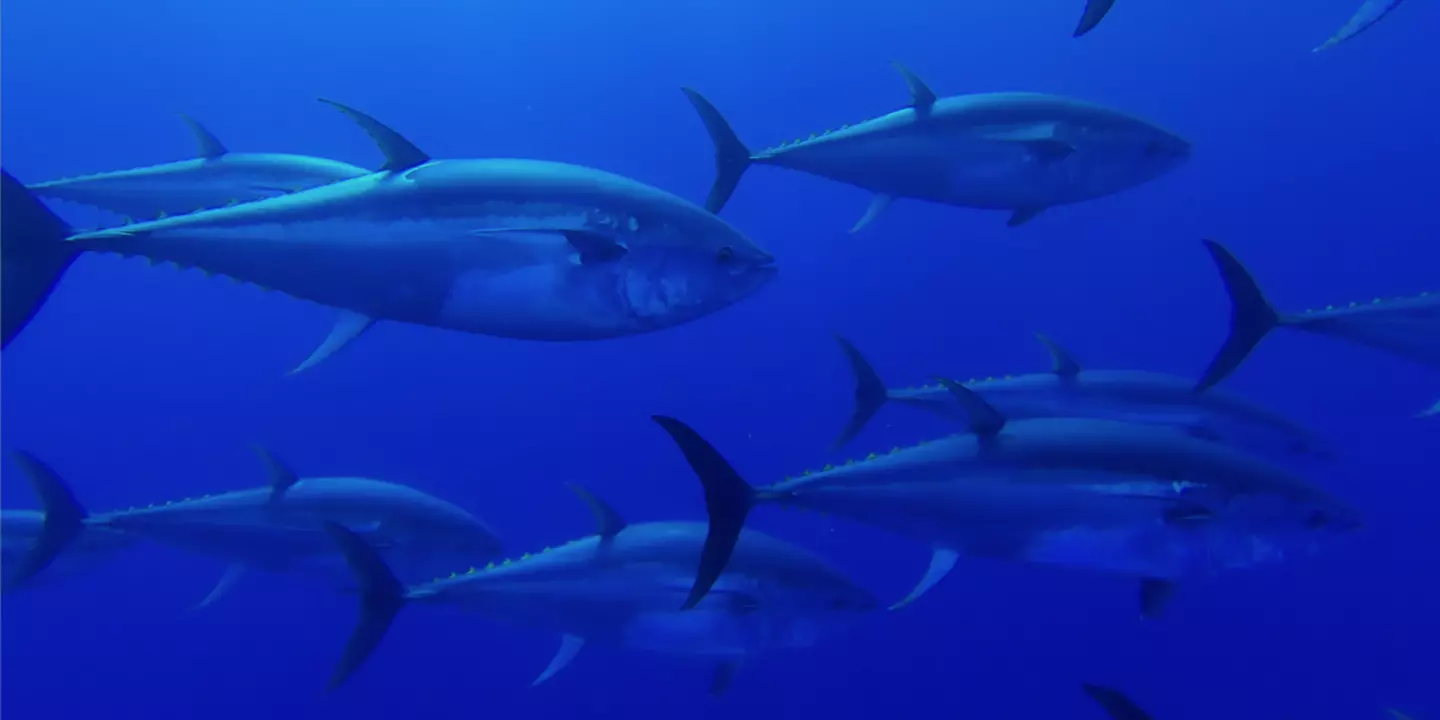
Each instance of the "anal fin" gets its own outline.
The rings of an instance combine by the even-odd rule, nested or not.
[[[876,219],[889,207],[893,200],[893,196],[885,194],[876,194],[872,200],[865,213],[848,232],[855,233],[866,227]]]
[[[1151,578],[1146,578],[1141,580],[1139,596],[1142,617],[1148,620],[1154,620],[1158,618],[1168,604],[1174,592],[1174,583],[1167,580]]]
[[[932,556],[931,562],[922,578],[907,596],[890,606],[888,610],[895,610],[912,603],[940,582],[950,573],[957,561],[959,556],[955,551],[943,548],[936,548]]]
[[[565,668],[583,648],[585,642],[583,638],[567,634],[562,637],[562,643],[549,664],[535,680],[530,684],[533,687],[543,683]]]
[[[720,662],[715,666],[710,687],[710,697],[719,697],[729,690],[739,666],[739,661],[733,660],[725,660]]]
[[[243,563],[234,563],[227,568],[225,572],[207,596],[191,609],[195,611],[202,610],[227,595],[244,575],[249,567]]]
[[[1017,227],[1028,223],[1041,213],[1046,208],[1017,208],[1012,213],[1006,223],[1007,227]]]
[[[370,328],[376,321],[372,318],[354,311],[342,310],[340,315],[328,336],[311,354],[306,360],[289,372],[291,376],[313,367],[328,358]]]

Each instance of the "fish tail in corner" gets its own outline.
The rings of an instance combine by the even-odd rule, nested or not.
[[[1217,266],[1231,302],[1230,332],[1224,344],[1214,357],[1195,387],[1197,393],[1218,383],[1231,374],[1246,358],[1269,331],[1281,323],[1282,319],[1267,300],[1249,272],[1228,250],[1213,240],[1203,240],[1204,244]]]
[[[42,503],[44,519],[40,533],[27,553],[9,574],[4,588],[7,592],[23,585],[48,568],[70,543],[83,532],[87,514],[63,479],[45,463],[29,453],[17,451],[13,455]]]
[[[5,209],[0,215],[0,247],[3,257],[0,264],[0,329],[0,347],[6,347],[25,328],[44,303],[81,250],[63,242],[72,230],[9,172],[0,169],[3,181],[0,191],[0,205]]]
[[[1086,683],[1082,685],[1085,692],[1114,720],[1151,720],[1151,716],[1132,701],[1123,692],[1107,687]]]
[[[755,501],[755,491],[714,447],[690,427],[673,418],[656,415],[651,418],[665,430],[679,447],[691,468],[699,478],[704,489],[709,526],[702,552],[696,580],[682,609],[693,609],[706,595],[724,571],[734,551],[747,516]]]
[[[1095,28],[1099,24],[1114,5],[1115,0],[1086,0],[1086,4],[1081,17],[1072,37],[1079,38]]]
[[[847,359],[855,379],[854,406],[851,417],[834,444],[834,448],[838,449],[852,440],[889,399],[889,393],[883,381],[863,355],[855,346],[842,336],[836,335],[836,339]]]
[[[751,151],[738,137],[728,122],[715,106],[693,89],[682,87],[683,91],[701,118],[714,145],[716,162],[716,176],[704,207],[712,213],[719,213],[733,194],[743,174],[753,161]]]
[[[333,522],[324,522],[324,529],[337,544],[347,564],[355,576],[359,587],[360,605],[360,616],[327,686],[327,690],[333,690],[345,683],[363,664],[378,646],[398,613],[406,602],[404,585],[399,581],[377,552],[359,535],[345,527]]]

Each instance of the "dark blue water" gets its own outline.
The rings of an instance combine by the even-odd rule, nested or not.
[[[3,446],[47,457],[95,510],[263,484],[248,442],[271,445],[302,474],[364,475],[406,482],[461,504],[492,523],[518,552],[592,532],[589,515],[561,483],[583,481],[632,520],[704,518],[699,485],[649,414],[674,414],[704,432],[754,482],[844,458],[825,451],[849,412],[850,377],[830,333],[849,335],[892,383],[1045,370],[1048,360],[1029,334],[1040,329],[1065,342],[1085,366],[1198,374],[1225,333],[1226,300],[1199,238],[1217,237],[1243,258],[1277,304],[1292,308],[1440,289],[1435,42],[1440,8],[1416,2],[1362,37],[1320,56],[1307,52],[1350,16],[1355,0],[1121,2],[1098,30],[1072,41],[1079,0],[723,3],[549,0],[528,3],[247,0],[10,0],[3,19],[4,167],[27,181],[188,158],[194,146],[175,112],[197,116],[233,150],[301,152],[376,167],[381,158],[363,134],[314,98],[331,97],[381,117],[435,157],[529,156],[603,167],[700,200],[712,176],[711,147],[678,86],[700,87],[756,148],[891,111],[907,99],[889,61],[903,60],[941,94],[1023,89],[1082,97],[1151,119],[1194,142],[1195,158],[1178,172],[1117,196],[1049,211],[1021,229],[1006,229],[1003,214],[900,201],[863,235],[845,235],[870,199],[857,189],[769,167],[751,170],[724,215],[780,258],[782,277],[757,296],[710,318],[654,335],[583,344],[531,344],[386,323],[311,373],[284,377],[327,333],[334,311],[249,287],[110,257],[83,257],[3,362]],[[1182,587],[1163,622],[1140,621],[1129,580],[972,560],[915,607],[877,617],[813,650],[761,657],[744,665],[727,697],[707,698],[708,664],[591,647],[546,687],[528,688],[559,639],[429,607],[405,612],[374,659],[339,693],[320,692],[354,619],[353,601],[284,576],[252,575],[214,609],[187,613],[224,570],[212,560],[147,547],[83,577],[3,600],[3,711],[8,718],[629,717],[1098,717],[1079,683],[1122,686],[1160,718],[1370,718],[1386,705],[1440,718],[1436,684],[1439,424],[1409,418],[1440,395],[1440,373],[1327,339],[1282,334],[1268,340],[1226,386],[1300,419],[1337,442],[1343,459],[1317,480],[1364,510],[1366,527],[1317,557]],[[819,551],[886,598],[901,596],[924,568],[930,549],[840,521],[759,511],[753,524]],[[861,454],[944,432],[942,421],[888,407],[851,447]],[[29,489],[6,460],[3,505],[33,507]],[[105,219],[63,207],[76,223]]]

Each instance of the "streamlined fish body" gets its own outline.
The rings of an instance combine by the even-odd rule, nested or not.
[[[778,504],[833,512],[931,544],[935,551],[929,571],[901,605],[913,601],[947,575],[961,554],[1092,569],[1141,576],[1142,611],[1149,617],[1160,612],[1174,579],[1274,561],[1292,548],[1311,549],[1320,533],[1347,531],[1359,525],[1354,509],[1290,472],[1222,445],[1166,426],[1083,418],[1050,418],[1008,421],[976,394],[948,380],[945,384],[971,412],[972,435],[957,435],[759,487],[750,487],[717,451],[690,428],[668,417],[655,418],[679,445],[704,486],[711,522],[706,554],[691,600],[698,603],[752,506]]]
[[[592,507],[600,532],[533,555],[456,573],[408,588],[398,582],[360,535],[335,525],[329,528],[355,571],[362,590],[361,618],[330,685],[339,686],[364,662],[402,606],[413,601],[462,607],[499,620],[559,631],[563,636],[562,648],[533,684],[542,683],[565,667],[588,640],[656,652],[713,658],[718,664],[711,692],[723,692],[739,660],[762,650],[810,646],[828,622],[875,607],[875,597],[805,550],[755,531],[746,531],[737,538],[733,560],[703,604],[682,611],[707,534],[705,524],[680,522],[626,523],[612,508],[577,486],[573,486]]]
[[[1231,303],[1230,331],[1226,339],[1196,385],[1196,390],[1205,390],[1222,381],[1236,370],[1267,335],[1275,328],[1289,328],[1369,347],[1431,367],[1440,367],[1440,292],[1424,292],[1410,297],[1376,298],[1367,302],[1354,302],[1296,313],[1281,313],[1273,307],[1247,269],[1223,245],[1206,239],[1203,244],[1217,265]]]
[[[188,160],[40,182],[27,186],[30,191],[42,197],[80,203],[137,219],[149,219],[264,199],[370,174],[370,170],[335,160],[294,154],[230,152],[212,133],[190,117],[182,115],[195,137],[198,148],[197,157]]]
[[[684,89],[702,119],[716,147],[717,176],[705,207],[718,212],[729,199],[745,170],[752,164],[772,165],[809,173],[872,191],[876,197],[852,232],[872,223],[896,198],[913,198],[949,205],[1011,211],[1009,226],[1022,225],[1047,208],[1102,197],[1152,180],[1182,165],[1192,153],[1189,142],[1152,124],[1108,108],[1068,98],[1034,93],[989,93],[938,98],[914,73],[897,66],[909,85],[912,98],[911,106],[861,123],[753,153],[741,141],[718,110],[697,91]]]
[[[707,316],[755,293],[775,276],[773,258],[720,218],[669,193],[617,175],[578,166],[531,160],[434,160],[371,117],[341,107],[377,139],[388,160],[381,172],[282,197],[69,237],[66,242],[82,249],[139,256],[223,275],[343,310],[342,317],[328,338],[296,371],[318,364],[381,318],[508,338],[555,341],[594,340],[655,331]]]
[[[129,538],[160,543],[226,560],[231,567],[200,606],[207,606],[225,595],[250,567],[281,573],[303,566],[315,573],[331,572],[326,578],[341,581],[350,580],[321,523],[336,522],[355,529],[407,572],[444,565],[487,561],[503,552],[502,542],[488,526],[454,504],[406,486],[373,479],[349,477],[299,478],[269,452],[257,447],[272,476],[270,486],[94,514],[87,513],[58,474],[36,458],[19,454],[22,467],[47,507],[40,537],[54,537],[50,543],[36,542],[24,559],[34,575],[74,547],[74,543],[97,533],[114,533]]]
[[[1215,391],[1195,393],[1193,381],[1170,375],[1140,371],[1083,369],[1068,351],[1042,334],[1038,336],[1052,357],[1052,372],[972,379],[964,384],[1007,418],[1084,417],[1174,426],[1200,437],[1283,455],[1329,456],[1324,442],[1303,426],[1278,413],[1233,394]],[[889,402],[915,407],[962,424],[969,423],[970,413],[942,383],[889,390],[869,362],[850,341],[837,337],[856,380],[854,414],[836,441],[836,448],[851,441],[882,406]]]

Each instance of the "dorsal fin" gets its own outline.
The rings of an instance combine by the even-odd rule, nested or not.
[[[226,154],[228,150],[218,138],[194,118],[184,113],[180,113],[180,117],[189,127],[195,139],[197,146],[197,156],[202,159],[216,159]]]
[[[1052,372],[1059,377],[1068,379],[1077,376],[1082,369],[1070,353],[1063,347],[1056,343],[1045,334],[1036,332],[1035,337],[1046,349],[1052,357]]]
[[[1004,427],[1006,420],[1002,414],[972,390],[953,380],[941,377],[933,378],[946,388],[955,399],[962,405],[970,417],[970,427],[972,432],[980,436],[994,436]]]
[[[606,539],[614,537],[627,526],[626,521],[610,506],[585,488],[575,483],[566,483],[567,487],[583,500],[591,510],[597,525],[597,535]]]
[[[892,62],[892,66],[899,72],[906,83],[911,96],[911,105],[920,116],[928,115],[937,99],[936,94],[913,72],[899,62]]]
[[[280,502],[285,493],[298,482],[298,476],[287,466],[265,447],[258,444],[252,444],[252,448],[266,468],[271,489],[269,502],[274,503]]]
[[[320,102],[325,103],[339,110],[359,125],[377,145],[387,160],[379,170],[396,172],[406,170],[428,162],[432,159],[416,146],[397,132],[370,116],[340,103],[320,97]]]

